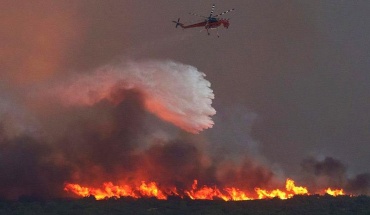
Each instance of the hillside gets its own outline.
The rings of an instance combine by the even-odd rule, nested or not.
[[[286,200],[275,199],[265,200],[241,201],[233,201],[227,202],[220,200],[197,200],[171,199],[167,200],[147,199],[110,199],[98,201],[92,197],[81,199],[66,199],[44,200],[28,197],[23,197],[16,201],[10,201],[4,200],[0,201],[0,215],[5,214],[9,215],[16,214],[38,215],[49,214],[63,214],[80,215],[87,214],[91,215],[98,214],[210,214],[214,215],[221,214],[269,215],[274,214],[313,214],[318,215],[323,214],[333,214],[337,215],[346,214],[354,214],[359,215],[364,214],[370,214],[370,197],[364,196],[353,197],[345,196],[336,197],[315,195],[313,196],[299,196]]]

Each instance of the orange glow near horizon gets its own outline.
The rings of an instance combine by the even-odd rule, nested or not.
[[[198,186],[198,180],[194,180],[191,188],[187,190],[185,189],[180,192],[176,187],[163,189],[156,182],[148,182],[142,181],[140,186],[118,185],[120,186],[115,185],[111,182],[103,183],[103,188],[84,187],[78,184],[74,184],[66,183],[64,190],[76,194],[77,196],[84,197],[93,196],[98,200],[110,198],[130,197],[135,199],[142,198],[151,198],[153,197],[162,200],[166,200],[170,196],[185,198],[189,198],[193,200],[215,200],[234,201],[277,198],[282,199],[288,199],[298,195],[311,195],[306,187],[296,186],[294,181],[291,178],[286,180],[285,190],[277,189],[270,190],[259,188],[255,188],[254,193],[249,193],[234,187],[229,187],[219,188],[216,186],[206,186],[208,185]],[[334,196],[345,195],[343,189],[333,189],[329,188],[323,191],[319,191],[316,193],[325,193]]]

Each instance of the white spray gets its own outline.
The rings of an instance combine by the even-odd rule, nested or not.
[[[205,79],[205,74],[198,71],[195,67],[171,61],[156,61],[134,62],[131,61],[113,65],[108,65],[98,69],[94,73],[88,74],[80,75],[63,84],[51,90],[52,94],[61,100],[63,104],[70,105],[92,105],[104,99],[113,101],[111,95],[118,90],[127,90],[134,89],[140,91],[144,96],[144,101],[146,109],[163,120],[170,122],[179,127],[189,132],[196,133],[204,129],[211,128],[214,123],[210,117],[216,113],[215,109],[211,106],[214,95],[212,89],[210,89],[210,82]]]

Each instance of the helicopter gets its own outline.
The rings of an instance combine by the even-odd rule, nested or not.
[[[217,36],[219,37],[218,31],[218,27],[222,26],[226,28],[228,28],[230,24],[228,19],[218,18],[221,16],[234,10],[236,9],[232,9],[228,10],[216,15],[213,15],[215,7],[215,4],[213,4],[211,10],[210,14],[208,17],[196,14],[197,13],[189,13],[189,14],[204,18],[204,21],[201,22],[188,25],[184,25],[184,24],[180,22],[180,18],[179,17],[177,21],[171,21],[176,24],[176,28],[179,26],[184,29],[191,28],[200,27],[204,27],[206,30],[208,35],[210,35],[209,29],[216,29],[217,31]]]

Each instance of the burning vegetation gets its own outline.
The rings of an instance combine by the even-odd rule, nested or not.
[[[94,196],[98,200],[110,198],[119,198],[123,197],[140,198],[149,198],[153,197],[159,199],[165,200],[169,197],[173,197],[186,198],[194,200],[214,200],[221,199],[225,201],[239,201],[244,200],[267,199],[275,198],[284,199],[292,198],[297,195],[311,195],[308,191],[306,187],[299,186],[295,186],[295,182],[291,179],[287,179],[286,182],[285,189],[280,189],[268,190],[259,188],[255,188],[254,193],[243,191],[234,187],[225,187],[220,189],[216,186],[211,187],[204,185],[202,187],[198,187],[198,181],[194,180],[192,187],[188,190],[180,190],[175,187],[165,188],[167,187],[162,188],[154,182],[147,183],[143,180],[140,186],[134,187],[127,185],[115,185],[111,182],[104,183],[102,188],[84,187],[77,184],[66,183],[64,190],[76,194],[77,196],[84,197]],[[334,189],[328,188],[322,191],[315,192],[315,194],[327,194],[333,196],[346,195],[342,189]]]

